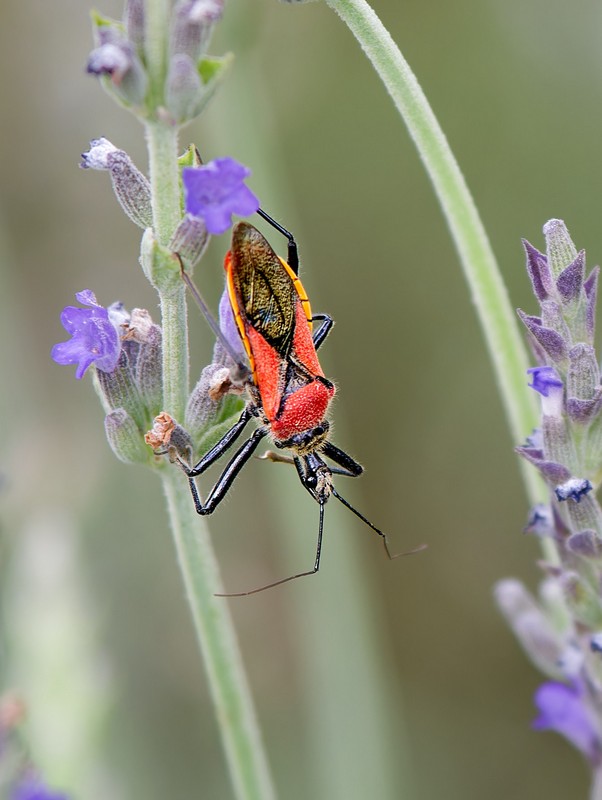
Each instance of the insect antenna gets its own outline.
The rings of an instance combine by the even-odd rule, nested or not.
[[[181,271],[181,275],[191,294],[214,334],[238,368],[240,380],[249,374],[249,370],[245,362],[242,352],[235,350],[222,331],[218,323],[189,274],[186,272],[180,258]]]
[[[216,593],[215,596],[224,597],[240,597],[255,594],[291,581],[301,577],[313,575],[318,572],[320,563],[324,522],[324,502],[320,502],[319,529],[315,559],[313,569],[298,573],[263,586],[258,587],[248,591],[232,593]]]
[[[382,539],[385,551],[390,561],[402,556],[411,555],[426,549],[427,546],[423,544],[411,550],[392,554],[390,550],[387,537],[385,533],[379,529],[337,492],[333,486],[331,492],[340,502],[379,535]]]

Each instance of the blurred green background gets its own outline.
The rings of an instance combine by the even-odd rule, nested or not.
[[[498,578],[515,574],[535,586],[538,543],[520,535],[528,509],[485,347],[444,221],[413,145],[378,79],[344,25],[322,2],[293,7],[270,0],[231,0],[211,51],[237,54],[230,77],[202,119],[186,130],[181,144],[195,141],[206,159],[230,154],[253,168],[251,183],[266,209],[295,232],[300,243],[303,279],[316,311],[332,313],[338,325],[321,354],[324,371],[337,382],[336,442],[366,465],[364,478],[340,490],[389,535],[396,551],[428,542],[426,553],[389,563],[374,535],[333,500],[329,508],[321,574],[257,596],[231,602],[279,794],[288,800],[315,798],[546,800],[586,796],[588,775],[579,755],[557,736],[531,732],[532,694],[539,681],[494,608],[490,589]],[[0,9],[0,188],[1,463],[2,480],[0,686],[20,688],[30,707],[28,730],[33,752],[50,780],[82,799],[232,798],[217,730],[173,552],[158,480],[144,471],[115,462],[103,437],[102,414],[89,380],[79,382],[48,359],[51,345],[66,338],[58,314],[78,290],[91,287],[104,305],[116,299],[157,313],[156,300],[137,265],[139,233],[115,204],[106,175],[78,171],[78,154],[102,134],[146,167],[142,128],[115,106],[83,68],[91,43],[87,0],[4,0]],[[534,313],[520,242],[522,235],[542,247],[541,225],[550,217],[562,217],[592,265],[600,258],[602,11],[599,3],[540,0],[458,0],[454,3],[376,0],[375,8],[409,60],[439,118],[478,204],[514,303]],[[210,523],[228,589],[245,589],[311,566],[318,510],[287,468],[254,461]],[[215,241],[196,278],[213,304],[220,297],[225,239]],[[192,309],[194,375],[207,362],[212,347],[207,327]],[[120,17],[121,2],[104,0],[101,11]]]

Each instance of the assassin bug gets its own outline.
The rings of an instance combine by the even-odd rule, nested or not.
[[[335,394],[335,385],[324,376],[316,353],[335,323],[327,314],[312,314],[309,301],[298,275],[299,263],[297,245],[292,234],[259,208],[258,213],[288,239],[288,262],[278,257],[262,234],[248,222],[238,222],[233,229],[231,248],[225,259],[227,289],[235,322],[249,362],[245,383],[249,399],[238,421],[192,468],[178,458],[178,463],[187,476],[197,512],[202,515],[212,514],[223,499],[238,474],[257,449],[262,440],[270,435],[276,448],[290,451],[293,458],[269,453],[267,458],[294,464],[302,484],[319,505],[319,524],[315,559],[313,568],[249,591],[233,593],[226,596],[245,596],[318,572],[321,558],[325,505],[331,494],[380,536],[389,560],[398,557],[391,554],[386,535],[339,494],[333,483],[333,474],[356,477],[362,474],[364,468],[350,456],[329,441],[328,407]],[[231,448],[253,417],[260,424],[238,449],[203,502],[194,481]],[[196,298],[203,304],[187,275],[183,274]],[[325,458],[337,465],[330,467]],[[313,323],[321,323],[314,331]]]

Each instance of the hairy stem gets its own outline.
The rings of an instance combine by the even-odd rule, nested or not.
[[[185,478],[175,466],[167,465],[161,472],[176,550],[201,654],[203,658],[236,797],[240,800],[271,800],[275,797],[251,696],[226,600],[214,596],[221,588],[219,571],[206,525],[195,512]],[[158,245],[167,246],[181,218],[179,171],[177,160],[178,129],[162,121],[159,106],[162,102],[168,44],[170,0],[148,0],[145,7],[147,64],[149,71],[154,112],[145,126],[149,155],[154,237]],[[159,287],[163,333],[163,363],[164,409],[179,421],[183,420],[188,388],[189,357],[185,287],[163,290]]]
[[[241,800],[270,800],[275,797],[248,684],[226,601],[214,594],[223,591],[218,567],[212,548],[207,527],[195,512],[184,477],[174,470],[165,470],[164,485],[177,553],[197,636],[200,643],[226,754],[237,797]]]
[[[443,132],[415,76],[388,32],[366,0],[325,0],[348,26],[379,75],[404,121],[422,159],[433,185],[452,235],[479,318],[493,365],[513,440],[519,443],[537,425],[537,406],[534,396],[526,390],[526,370],[529,363],[514,311],[481,219],[467,185]],[[544,483],[532,467],[521,464],[529,499],[533,503],[547,500],[548,493]],[[542,543],[546,557],[557,563],[558,557],[552,540],[544,539]]]

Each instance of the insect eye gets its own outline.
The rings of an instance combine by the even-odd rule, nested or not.
[[[317,485],[317,476],[314,474],[308,475],[305,482],[308,487],[314,489]]]

